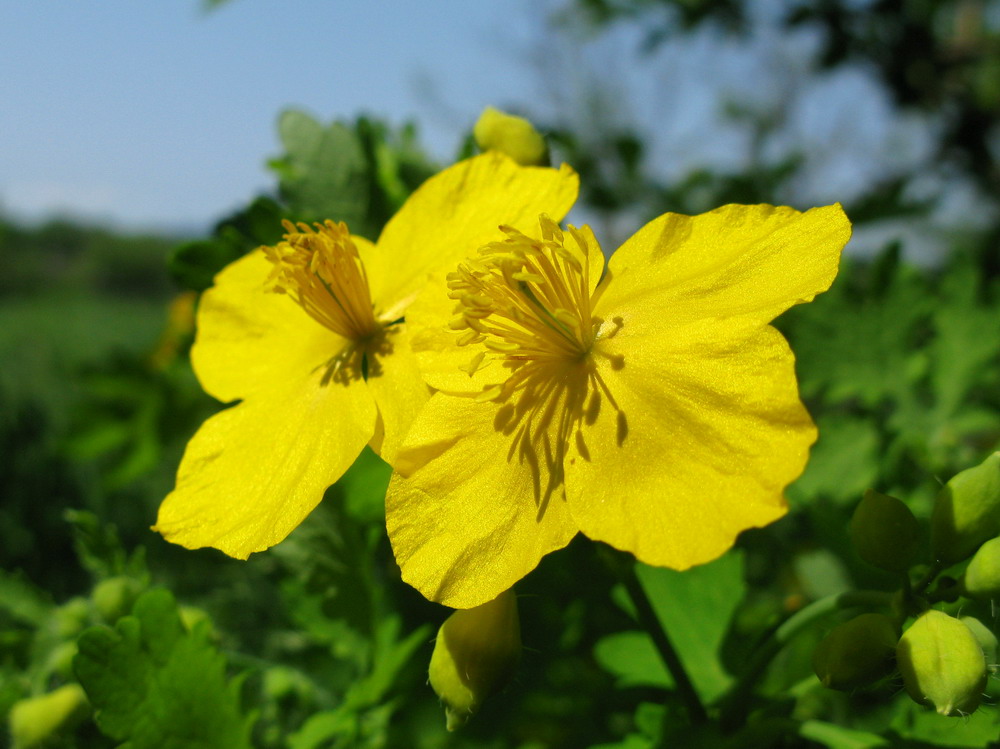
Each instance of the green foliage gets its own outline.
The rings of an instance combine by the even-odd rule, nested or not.
[[[226,682],[224,658],[209,641],[207,626],[196,626],[191,632],[185,631],[172,594],[159,588],[148,592],[137,601],[132,615],[119,620],[114,630],[100,626],[89,629],[80,637],[78,654],[74,660],[74,669],[95,711],[95,720],[105,734],[136,749],[171,748],[250,747],[249,737],[254,718],[243,714],[239,705],[240,680]]]

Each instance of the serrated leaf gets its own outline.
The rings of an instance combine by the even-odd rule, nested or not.
[[[129,749],[250,749],[249,736],[254,717],[241,714],[238,697],[239,680],[226,683],[224,658],[208,640],[209,626],[199,625],[188,633],[182,625],[173,596],[166,590],[158,589],[146,592],[137,600],[132,615],[120,619],[115,628],[92,627],[80,636],[73,668],[95,711],[95,721],[103,733],[115,740],[128,742]]]
[[[242,255],[240,248],[231,242],[218,238],[202,240],[196,240],[184,243],[174,248],[168,259],[168,269],[174,281],[183,288],[195,291],[203,291],[211,287],[215,275],[224,267]]]
[[[789,494],[793,499],[809,502],[823,495],[842,503],[857,501],[864,491],[877,483],[878,475],[879,436],[875,427],[869,419],[846,416],[835,412],[819,414],[816,421],[820,437],[811,450],[809,462],[804,473],[789,489]]]
[[[366,224],[370,185],[368,165],[360,142],[354,131],[338,121],[325,127],[305,113],[288,109],[279,119],[279,135],[287,155],[276,164],[281,181],[281,192],[295,214],[317,220],[345,221],[355,234],[371,235],[371,228]]]
[[[941,419],[946,419],[959,410],[968,393],[981,382],[983,372],[1000,358],[1000,338],[995,334],[1000,328],[1000,310],[996,306],[979,304],[976,299],[977,275],[971,266],[965,265],[952,270],[945,279],[944,290],[947,302],[935,307],[932,319],[936,334],[928,353],[931,364],[931,379]]]

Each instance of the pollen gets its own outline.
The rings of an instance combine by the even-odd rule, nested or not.
[[[382,329],[376,319],[370,294],[368,280],[362,260],[345,223],[328,221],[310,226],[304,223],[294,224],[287,220],[282,223],[286,231],[283,241],[273,246],[262,247],[266,256],[274,265],[267,282],[270,291],[288,295],[312,318],[335,333],[353,342],[362,343],[371,339]]]
[[[482,247],[477,258],[463,264],[448,276],[449,296],[456,301],[455,314],[448,326],[458,334],[457,343],[464,346],[479,344],[477,353],[463,370],[471,375],[488,362],[498,360],[515,371],[531,363],[542,365],[583,361],[588,357],[601,321],[592,314],[596,296],[591,293],[591,253],[601,253],[591,234],[569,226],[566,233],[544,214],[540,219],[541,239],[532,238],[508,226],[501,227],[507,238]]]

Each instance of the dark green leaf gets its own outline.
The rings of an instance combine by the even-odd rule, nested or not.
[[[209,626],[197,624],[191,632],[184,631],[172,594],[159,588],[148,592],[136,601],[132,616],[121,618],[115,628],[94,627],[84,632],[78,642],[79,652],[74,661],[74,669],[95,711],[95,719],[102,732],[117,741],[127,741],[130,749],[250,749],[249,736],[254,718],[241,713],[238,700],[239,681],[227,682],[225,675],[225,659],[208,640]]]

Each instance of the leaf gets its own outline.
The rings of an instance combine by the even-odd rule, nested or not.
[[[665,667],[648,634],[642,631],[626,631],[608,635],[597,642],[594,651],[594,658],[602,668],[616,677],[616,688],[624,688],[643,686],[668,689],[673,687],[674,681]]]
[[[46,593],[32,585],[19,574],[0,570],[0,611],[6,612],[14,621],[25,624],[40,626],[46,623],[52,613],[53,607],[52,601]]]
[[[799,735],[803,738],[820,744],[829,749],[875,749],[892,746],[888,740],[876,734],[851,729],[838,725],[815,720],[807,720],[800,725]]]
[[[961,407],[966,397],[982,380],[983,374],[991,364],[995,364],[1000,356],[1000,338],[995,334],[1000,328],[1000,310],[994,305],[981,305],[976,298],[978,275],[972,266],[967,263],[952,269],[943,282],[943,291],[946,302],[935,307],[932,319],[936,334],[928,352],[931,365],[931,379],[942,421],[949,418]]]
[[[120,619],[115,628],[91,627],[80,636],[73,668],[95,711],[95,721],[103,733],[115,740],[128,742],[129,749],[213,749],[217,747],[250,749],[249,735],[255,717],[241,715],[238,696],[240,680],[225,681],[225,658],[208,641],[209,625],[200,622],[190,633],[184,630],[173,596],[167,590],[157,589],[146,593],[137,600],[132,615]]]
[[[637,564],[636,573],[661,623],[667,633],[699,695],[707,702],[719,697],[733,680],[720,661],[720,649],[731,618],[744,595],[743,556],[740,551],[732,551],[713,562],[683,572]],[[637,655],[636,644],[624,640],[617,643],[618,647],[632,648],[633,657]],[[629,678],[649,677],[647,666],[643,672],[633,672]]]
[[[326,747],[382,746],[385,742],[385,734],[391,717],[398,707],[398,700],[386,700],[400,672],[421,647],[430,642],[430,626],[424,625],[400,640],[401,619],[396,615],[381,621],[375,636],[375,655],[372,670],[365,676],[352,684],[340,705],[336,709],[320,712],[310,717],[298,732],[289,738],[289,749],[316,749]]]
[[[802,394],[807,397],[823,395],[828,404],[855,400],[866,406],[873,407],[888,399],[898,400],[907,393],[925,365],[923,358],[913,353],[917,348],[920,326],[932,305],[923,277],[911,269],[901,268],[891,276],[888,287],[880,294],[850,287],[848,274],[813,303],[795,308],[779,320],[779,327],[787,331],[794,350]]]
[[[204,291],[210,287],[217,272],[240,256],[239,248],[227,241],[217,238],[202,240],[195,240],[183,243],[174,248],[168,259],[168,269],[173,279],[180,287],[196,291]]]
[[[819,437],[811,452],[809,462],[804,473],[789,489],[791,499],[807,502],[813,501],[820,496],[826,496],[842,504],[857,501],[866,489],[875,486],[878,480],[879,468],[878,460],[879,440],[878,432],[870,420],[832,412],[818,415],[817,422]]]
[[[661,622],[668,633],[702,700],[710,701],[721,695],[732,682],[732,678],[725,670],[720,659],[720,648],[731,618],[744,595],[743,556],[740,551],[733,551],[713,562],[681,572],[638,564],[637,574]]]
[[[994,708],[980,709],[971,715],[959,718],[944,717],[929,709],[918,705],[907,699],[901,698],[897,703],[896,713],[890,727],[902,737],[931,744],[936,747],[983,747],[995,740],[1000,730],[1000,712]]]
[[[288,110],[280,116],[278,128],[280,138],[287,154],[272,164],[280,176],[281,193],[295,213],[314,220],[346,221],[354,233],[370,236],[372,232],[367,222],[370,182],[368,165],[360,142],[354,131],[345,125],[337,122],[324,126],[302,111]]]

